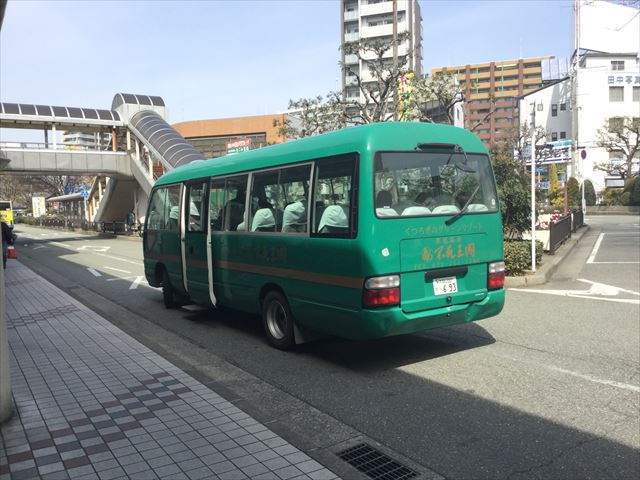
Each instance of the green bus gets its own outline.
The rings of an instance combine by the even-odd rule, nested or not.
[[[500,313],[504,303],[504,269],[501,219],[495,182],[487,150],[471,132],[451,126],[420,123],[381,123],[351,128],[210,160],[196,161],[167,173],[155,183],[149,202],[143,241],[145,273],[150,286],[161,287],[167,309],[189,302],[261,314],[268,343],[277,348],[286,349],[317,336],[331,335],[351,339],[369,339],[409,333],[483,319]]]

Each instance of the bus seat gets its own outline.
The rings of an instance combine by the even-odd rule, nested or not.
[[[267,208],[262,208],[257,210],[253,218],[251,229],[252,232],[257,231],[275,231],[275,218],[273,213],[271,209]]]
[[[376,208],[376,213],[378,217],[397,217],[399,216],[396,210],[390,207],[385,207],[387,208],[378,207],[380,208]]]
[[[282,218],[282,232],[302,232],[306,231],[306,224],[307,218],[305,205],[299,201],[290,204],[285,207]]]
[[[482,204],[470,204],[467,209],[467,211],[471,212],[475,212],[488,211],[488,207],[486,205]]]
[[[432,211],[433,214],[454,214],[459,212],[459,208],[453,205],[442,205],[434,208]]]
[[[412,206],[405,208],[402,213],[402,216],[410,216],[427,215],[431,213],[431,212],[428,207],[420,206]]]
[[[340,205],[330,205],[325,208],[318,229],[319,233],[347,233],[349,228],[348,223],[348,219]]]

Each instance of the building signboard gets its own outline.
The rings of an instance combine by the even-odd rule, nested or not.
[[[34,218],[38,218],[45,215],[46,213],[45,201],[45,197],[39,196],[41,197],[32,197],[32,210]]]
[[[607,83],[610,85],[622,85],[627,84],[640,85],[640,75],[607,75]]]
[[[226,147],[227,151],[227,154],[233,154],[242,152],[249,151],[251,147],[251,138],[244,138],[242,139],[234,140],[227,143]]]

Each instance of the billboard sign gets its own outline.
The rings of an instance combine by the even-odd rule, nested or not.
[[[232,154],[249,151],[251,148],[251,138],[245,138],[229,141],[226,146],[227,154]]]

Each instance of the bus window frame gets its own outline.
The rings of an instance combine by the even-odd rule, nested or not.
[[[353,157],[353,169],[350,193],[349,212],[349,216],[350,228],[348,233],[344,234],[337,233],[327,234],[322,234],[313,231],[311,227],[315,227],[315,218],[313,218],[313,224],[309,223],[309,233],[311,238],[329,238],[356,239],[358,232],[359,206],[358,200],[359,196],[360,166],[360,154],[356,151],[317,158],[313,160],[314,164],[313,177],[310,195],[315,205],[318,163],[344,157]],[[315,206],[312,211],[315,213]]]
[[[306,161],[288,164],[252,171],[250,173],[250,177],[247,189],[247,202],[245,206],[245,213],[248,214],[250,205],[251,198],[251,194],[253,187],[253,175],[276,170],[280,171],[284,169],[310,165],[309,188],[309,196],[311,196],[312,186],[316,166],[314,160],[306,160]],[[288,232],[276,231],[272,232],[266,231],[262,232],[252,232],[248,230],[244,232],[240,232],[250,235],[257,235],[261,236],[265,235],[280,235],[290,237],[308,237],[310,232],[310,222],[311,208],[309,207],[311,204],[311,199],[307,199],[307,225],[308,227],[306,232]],[[278,175],[278,186],[280,186],[280,175]],[[244,223],[248,226],[248,216]]]
[[[207,234],[210,227],[208,219],[209,219],[209,196],[211,180],[211,177],[203,177],[201,178],[180,182],[185,188],[185,203],[182,214],[185,227],[185,234]],[[189,225],[190,219],[191,187],[194,185],[204,185],[205,190],[204,194],[205,198],[203,203],[200,205],[204,205],[204,215],[201,211],[201,226],[200,230],[190,230]],[[205,225],[203,219],[206,219],[207,225]]]
[[[373,162],[372,175],[373,209],[374,218],[385,221],[388,220],[409,219],[422,218],[436,218],[456,215],[453,213],[444,213],[424,215],[414,215],[382,216],[378,216],[375,205],[376,199],[376,171],[375,169],[376,161],[381,158],[381,154],[396,153],[416,153],[414,150],[382,150],[374,152],[373,157]],[[491,168],[496,201],[496,206],[494,210],[480,211],[466,211],[463,215],[472,215],[495,214],[500,212],[500,207],[496,182],[491,163],[491,158],[488,153],[478,152],[466,152],[466,156],[476,155],[485,156],[488,160],[489,165]],[[428,151],[420,151],[419,153],[435,153]]]

